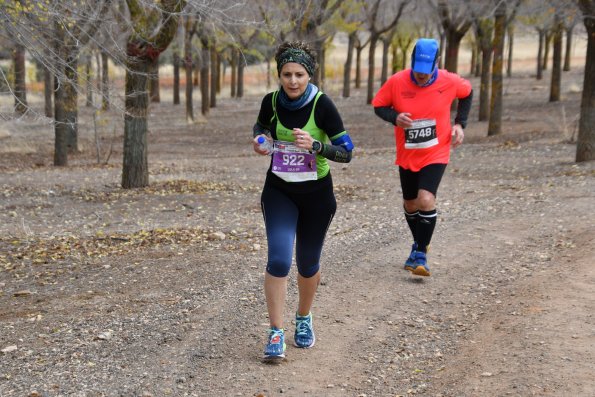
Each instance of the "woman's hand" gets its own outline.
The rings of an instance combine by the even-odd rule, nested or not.
[[[293,130],[293,134],[295,138],[295,146],[299,148],[311,151],[312,149],[312,145],[314,140],[311,135],[307,132],[298,128],[294,128]]]
[[[259,142],[258,144],[258,139],[259,137],[263,137],[272,144],[273,144],[273,140],[265,134],[261,134],[253,138],[253,147],[255,152],[262,155],[266,155],[270,154],[270,151],[266,149],[261,148]]]

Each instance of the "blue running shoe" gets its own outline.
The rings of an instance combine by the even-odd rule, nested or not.
[[[415,261],[414,259],[412,274],[420,276],[430,276],[430,270],[427,264],[426,253],[417,251],[415,253]]]
[[[313,328],[312,318],[312,314],[310,313],[306,316],[300,316],[296,314],[296,328],[294,336],[294,343],[296,347],[301,348],[309,348],[315,345],[315,336]]]
[[[285,353],[286,347],[284,335],[284,329],[279,329],[273,326],[269,331],[268,343],[265,348],[264,355],[264,361],[277,361],[285,359]]]
[[[415,268],[414,264],[415,260],[415,255],[417,248],[417,244],[418,243],[414,242],[410,253],[409,256],[405,262],[404,269],[409,271],[413,271]]]

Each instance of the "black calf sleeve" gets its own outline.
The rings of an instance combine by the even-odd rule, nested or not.
[[[416,240],[418,244],[418,251],[427,252],[427,247],[429,246],[433,233],[436,223],[437,217],[437,213],[436,209],[429,211],[419,211],[419,220],[417,224],[416,235]]]
[[[414,239],[415,240],[416,236],[417,222],[418,224],[419,215],[418,217],[419,211],[416,211],[412,213],[408,213],[405,209],[404,211],[405,217],[411,232]]]

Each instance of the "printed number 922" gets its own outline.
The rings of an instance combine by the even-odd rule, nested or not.
[[[428,128],[414,129],[407,130],[409,139],[412,140],[419,138],[423,138],[432,136],[432,128],[430,127],[426,127]]]
[[[292,154],[283,154],[282,158],[283,160],[283,165],[294,166],[301,166],[305,164],[305,157],[304,155]]]

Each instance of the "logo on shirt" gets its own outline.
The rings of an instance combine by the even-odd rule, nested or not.
[[[401,94],[402,98],[407,99],[411,99],[415,97],[416,95],[416,93],[412,91],[402,91]]]

